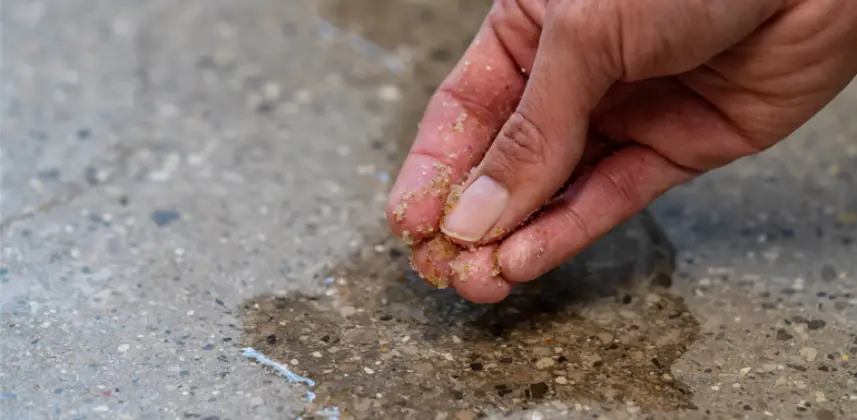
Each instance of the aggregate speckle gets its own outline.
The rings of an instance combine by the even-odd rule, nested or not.
[[[622,229],[600,250],[540,281],[547,295],[522,291],[495,308],[468,304],[449,292],[430,288],[409,272],[405,261],[376,250],[402,246],[391,239],[367,246],[340,267],[334,267],[327,277],[348,278],[329,298],[303,295],[264,297],[244,303],[245,342],[278,359],[290,354],[301,360],[301,368],[316,380],[316,404],[339,407],[345,416],[357,416],[368,409],[362,404],[370,398],[373,416],[393,418],[409,413],[464,412],[483,415],[531,407],[549,399],[562,401],[595,400],[609,406],[632,398],[644,410],[674,410],[691,406],[689,389],[669,373],[670,366],[696,337],[698,325],[679,298],[647,282],[652,273],[634,271],[636,266],[655,271],[668,268],[671,262],[659,259],[651,244],[640,242]],[[618,265],[611,268],[600,267],[589,258],[612,258]],[[603,275],[587,279],[585,274],[590,263]],[[629,319],[616,314],[617,305],[635,315]],[[634,296],[633,303],[623,303],[618,296]],[[266,338],[272,334],[279,338],[273,344]],[[614,258],[619,255],[631,257],[624,262]],[[635,250],[639,258],[650,258],[645,262],[635,261]],[[304,412],[310,413],[316,408],[311,403]],[[569,290],[572,282],[580,286]]]

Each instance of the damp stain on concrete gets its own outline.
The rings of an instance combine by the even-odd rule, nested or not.
[[[673,254],[645,213],[615,231],[569,263],[531,284],[521,288],[508,300],[496,306],[472,305],[451,292],[430,288],[409,271],[405,247],[392,239],[381,239],[333,269],[320,280],[317,295],[262,296],[243,303],[244,343],[314,380],[316,399],[306,407],[305,419],[324,407],[337,407],[345,418],[434,418],[445,415],[468,418],[516,412],[549,403],[571,409],[587,401],[608,407],[663,411],[692,408],[690,389],[673,377],[670,368],[698,335],[699,325],[680,298],[669,292]]]

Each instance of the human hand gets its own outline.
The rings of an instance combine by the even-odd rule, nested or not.
[[[464,57],[432,96],[411,151],[388,198],[387,213],[391,230],[414,244],[412,264],[426,279],[439,286],[453,285],[464,298],[484,304],[505,299],[514,283],[530,281],[561,264],[671,188],[703,173],[770,147],[795,130],[833,99],[857,74],[857,0],[497,0]]]

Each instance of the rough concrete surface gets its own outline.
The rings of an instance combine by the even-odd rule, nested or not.
[[[849,419],[857,409],[857,154],[857,84],[782,145],[676,189],[579,257],[495,307],[476,306],[420,283],[408,270],[403,245],[389,237],[382,215],[384,196],[430,92],[459,54],[484,15],[488,2],[400,0],[175,1],[91,0],[36,1],[6,0],[2,6],[2,134],[0,142],[0,257],[0,419],[120,419],[407,418],[424,419],[694,418]],[[288,382],[280,373],[240,354],[249,345],[315,385]]]

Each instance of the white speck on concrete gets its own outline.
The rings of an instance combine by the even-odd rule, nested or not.
[[[266,99],[271,100],[275,100],[279,99],[281,91],[279,84],[273,81],[269,81],[265,83],[263,88],[263,92]]]
[[[124,353],[130,349],[130,345],[128,344],[122,344],[118,346],[117,349],[120,353]]]
[[[379,88],[378,95],[382,100],[390,102],[394,102],[400,100],[401,96],[401,92],[396,86],[392,85],[384,85]]]

